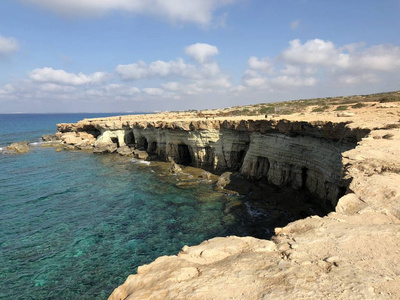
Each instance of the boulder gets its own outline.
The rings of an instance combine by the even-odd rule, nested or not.
[[[122,146],[117,149],[117,153],[123,156],[131,156],[133,154],[133,150],[128,146]]]
[[[342,113],[337,113],[337,117],[352,117],[356,114],[353,113],[347,112],[340,112]]]
[[[210,179],[211,179],[212,174],[209,172],[206,171],[202,172],[199,176],[200,178],[209,180]]]
[[[367,206],[365,202],[361,201],[357,196],[356,194],[352,193],[350,193],[340,198],[336,207],[336,212],[339,213],[348,215],[352,215],[357,213],[361,210]]]
[[[143,160],[146,160],[148,157],[149,156],[147,152],[146,151],[138,150],[134,150],[133,153],[135,157],[135,158]]]
[[[61,135],[51,134],[45,134],[47,135],[42,135],[42,140],[47,142],[51,142],[58,141],[61,139],[60,136]]]
[[[230,182],[230,177],[232,173],[233,172],[225,172],[219,177],[217,183],[216,182],[217,187],[222,189],[226,187]]]
[[[179,165],[174,162],[173,162],[170,168],[169,167],[169,172],[174,174],[182,171],[182,170],[179,166]]]
[[[64,150],[75,150],[76,149],[74,145],[65,145],[64,148]]]
[[[79,143],[82,139],[73,132],[69,132],[62,135],[61,139],[65,144],[70,145],[75,145]]]
[[[29,141],[19,141],[21,142],[17,142],[10,144],[12,145],[7,146],[7,150],[13,151],[17,153],[26,153],[30,151],[30,149],[28,145],[29,143]]]
[[[93,153],[112,153],[116,152],[117,148],[117,144],[115,143],[99,143],[97,144],[96,144],[93,150]]]

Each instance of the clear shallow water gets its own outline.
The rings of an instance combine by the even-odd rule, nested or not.
[[[54,148],[33,147],[31,152],[23,155],[0,155],[0,280],[1,284],[0,299],[106,299],[115,287],[123,283],[127,276],[135,272],[137,266],[148,263],[162,255],[176,254],[182,246],[197,244],[206,239],[218,236],[249,234],[241,219],[225,211],[229,199],[221,194],[213,192],[210,186],[204,185],[188,190],[181,190],[161,178],[148,166],[131,162],[116,155],[95,155],[83,152],[55,152]],[[55,132],[55,123],[74,122],[85,117],[96,117],[87,115],[0,115],[0,147],[13,142],[23,140],[37,141],[42,134]]]

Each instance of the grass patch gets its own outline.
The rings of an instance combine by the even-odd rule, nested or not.
[[[348,109],[348,106],[339,106],[334,110],[339,111],[344,111]]]
[[[362,103],[358,103],[354,105],[353,104],[352,108],[360,108],[368,106]]]
[[[390,96],[386,96],[388,97],[383,97],[378,101],[381,103],[395,102],[399,102],[400,101],[400,97]]]

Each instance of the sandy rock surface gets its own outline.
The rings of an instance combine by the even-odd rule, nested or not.
[[[270,241],[244,237],[215,238],[193,247],[184,247],[178,255],[161,257],[149,265],[141,266],[136,275],[131,275],[124,284],[114,290],[109,299],[400,299],[400,107],[391,103],[368,103],[365,107],[347,110],[345,114],[333,111],[300,113],[282,116],[268,116],[268,122],[258,122],[258,120],[266,120],[264,116],[217,117],[201,118],[195,113],[163,113],[154,115],[128,116],[100,119],[84,120],[75,124],[58,124],[60,132],[85,130],[108,129],[117,131],[126,128],[158,128],[191,131],[227,128],[239,131],[260,132],[271,130],[278,133],[302,135],[303,130],[319,128],[314,137],[336,141],[348,138],[359,141],[355,148],[342,153],[343,179],[349,181],[349,187],[345,195],[337,202],[336,211],[325,217],[312,217],[297,221],[275,230],[276,234]]]

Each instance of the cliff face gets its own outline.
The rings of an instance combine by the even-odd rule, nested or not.
[[[297,189],[304,188],[315,194],[324,201],[327,206],[335,206],[338,198],[343,195],[346,190],[346,184],[343,178],[342,153],[355,147],[358,140],[368,132],[368,130],[354,129],[347,128],[345,123],[317,122],[312,123],[308,122],[270,121],[266,120],[252,121],[214,121],[141,122],[103,121],[92,121],[88,120],[75,124],[59,124],[58,129],[60,133],[76,132],[80,135],[85,132],[94,134],[97,138],[93,145],[116,143],[118,147],[129,145],[145,150],[151,155],[157,155],[160,160],[173,160],[179,164],[211,169],[218,172],[227,170],[238,171],[249,179],[265,180],[276,185],[289,185]]]
[[[297,188],[306,188],[318,195],[324,202],[335,205],[335,211],[324,217],[309,217],[275,229],[276,234],[271,241],[260,240],[248,237],[215,238],[193,247],[184,247],[178,255],[161,257],[150,264],[139,267],[138,274],[129,276],[125,283],[115,289],[109,299],[351,299],[400,299],[400,157],[400,109],[388,111],[380,110],[351,119],[355,123],[310,121],[262,120],[231,121],[215,120],[176,121],[152,120],[145,121],[119,118],[85,120],[76,124],[62,124],[58,125],[59,134],[66,144],[80,148],[112,143],[116,146],[131,144],[165,160],[171,158],[180,163],[212,168],[219,171],[236,169],[249,178],[265,180],[278,185],[290,185]]]

